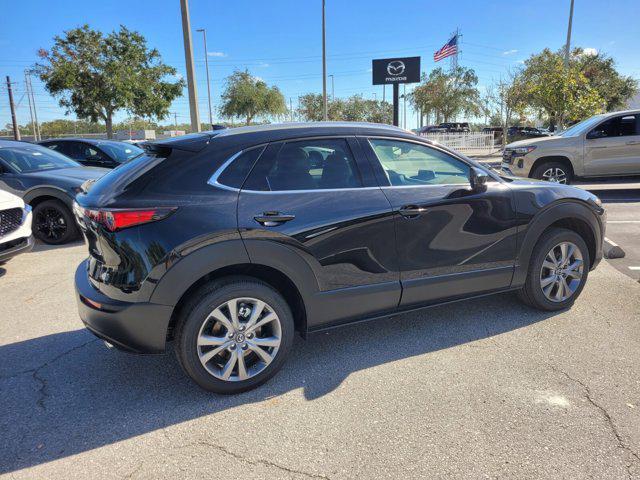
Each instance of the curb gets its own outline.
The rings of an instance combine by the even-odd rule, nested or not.
[[[617,244],[611,240],[606,237],[604,238],[603,249],[604,257],[607,259],[616,259],[625,257],[625,251]]]

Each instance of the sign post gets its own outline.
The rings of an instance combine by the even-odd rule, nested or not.
[[[402,58],[378,59],[372,60],[372,75],[373,85],[380,85],[393,84],[393,125],[399,126],[399,84],[416,83],[420,82],[420,57],[404,57]]]

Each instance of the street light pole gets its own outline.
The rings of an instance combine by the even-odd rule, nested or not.
[[[188,0],[180,0],[185,55],[188,92],[190,109],[191,129],[194,132],[200,132],[201,129],[197,98],[197,89],[195,81],[195,70],[194,66],[192,42],[188,4]]]
[[[322,59],[323,81],[323,120],[327,122],[328,118],[327,91],[326,79],[327,81],[326,66],[326,44],[325,21],[325,0],[322,0]]]
[[[335,101],[334,86],[334,75],[332,74],[328,76],[331,78],[331,95],[332,101]]]
[[[569,66],[570,52],[571,37],[572,29],[572,22],[574,7],[574,0],[570,0],[570,13],[568,25],[566,45],[565,48],[565,54],[564,65],[567,70]]]
[[[207,82],[208,99],[209,121],[210,126],[213,126],[212,113],[211,93],[210,86],[210,82],[208,60],[208,56],[206,34],[206,29],[198,29],[197,32],[202,32],[203,34],[204,49],[205,57],[206,76]]]

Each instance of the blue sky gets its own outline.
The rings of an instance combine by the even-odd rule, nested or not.
[[[344,97],[359,93],[369,98],[382,97],[382,86],[371,86],[371,58],[421,55],[423,72],[436,68],[431,57],[457,27],[463,32],[459,64],[476,69],[482,87],[491,83],[530,55],[546,47],[559,48],[565,42],[569,0],[503,1],[460,0],[452,2],[401,0],[395,1],[327,0],[327,36],[328,74],[335,74],[335,97]],[[194,29],[207,28],[207,34],[214,106],[218,106],[224,78],[235,69],[245,69],[280,88],[287,100],[291,97],[295,108],[299,94],[322,91],[321,56],[320,0],[236,0],[232,2],[217,0],[190,0],[200,111],[202,120],[207,119],[206,86],[202,37]],[[160,51],[164,60],[183,74],[185,66],[180,17],[179,0],[96,0],[22,0],[9,6],[5,4],[0,22],[0,73],[16,80],[16,102],[23,96],[23,70],[35,62],[37,48],[50,48],[53,36],[83,23],[107,33],[122,24],[143,34],[150,45]],[[572,45],[604,51],[614,57],[623,73],[640,79],[640,21],[640,0],[575,0]],[[40,121],[61,117],[63,113],[38,80],[33,79]],[[187,100],[186,95],[174,102],[171,111],[177,112],[179,121],[188,122]],[[10,121],[5,88],[0,90],[0,125]],[[18,107],[19,122],[27,123],[29,114],[25,98]],[[416,114],[408,110],[408,128],[416,125]]]

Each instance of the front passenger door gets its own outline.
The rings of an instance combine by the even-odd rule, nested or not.
[[[608,119],[587,133],[584,143],[584,163],[585,173],[592,176],[623,175],[640,174],[640,115],[624,115]]]
[[[516,254],[516,221],[511,192],[506,184],[495,180],[488,183],[485,191],[472,191],[469,180],[471,165],[445,151],[421,143],[396,139],[370,138],[364,142],[383,189],[395,213],[395,219],[399,265],[403,290],[401,304],[406,306],[510,287]]]

